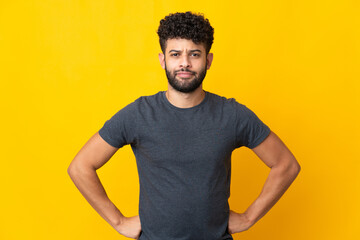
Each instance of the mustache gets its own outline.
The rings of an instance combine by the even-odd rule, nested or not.
[[[191,73],[195,75],[197,73],[184,68],[181,69],[176,71],[175,70],[175,74],[179,72],[187,72]]]

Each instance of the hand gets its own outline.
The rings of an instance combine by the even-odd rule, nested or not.
[[[140,235],[141,231],[141,224],[140,220],[139,215],[135,215],[137,216],[129,217],[124,217],[124,219],[117,229],[119,233],[126,237],[136,239],[138,239]]]
[[[246,214],[242,213],[237,213],[231,210],[230,211],[229,215],[228,228],[228,232],[231,234],[240,232],[248,230],[253,224],[247,217]]]

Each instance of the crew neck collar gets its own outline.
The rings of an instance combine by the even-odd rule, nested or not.
[[[208,98],[208,92],[204,90],[205,94],[205,96],[203,100],[198,104],[192,107],[186,108],[181,108],[177,107],[169,102],[169,101],[166,96],[166,91],[162,91],[161,94],[163,100],[166,104],[167,105],[173,109],[180,111],[191,111],[200,107],[203,105],[204,105]]]

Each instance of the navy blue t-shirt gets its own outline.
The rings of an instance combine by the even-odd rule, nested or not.
[[[227,230],[229,213],[228,199],[230,195],[231,157],[233,150],[242,146],[253,148],[260,144],[269,134],[270,130],[252,111],[232,98],[228,99],[209,92],[205,91],[205,97],[201,103],[191,108],[179,108],[171,104],[167,99],[163,90],[154,95],[140,97],[116,113],[99,131],[100,136],[109,144],[118,148],[130,144],[136,158],[140,185],[139,214],[142,230],[139,240],[218,240],[233,239]]]

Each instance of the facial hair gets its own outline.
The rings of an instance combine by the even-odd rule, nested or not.
[[[190,93],[196,90],[202,83],[206,75],[206,71],[207,71],[206,67],[198,74],[185,68],[183,68],[179,70],[172,73],[167,69],[166,64],[165,65],[165,69],[167,78],[170,85],[176,90],[180,92],[186,93]],[[191,80],[185,80],[179,81],[181,80],[176,79],[176,73],[178,73],[179,72],[191,72],[194,78]]]

